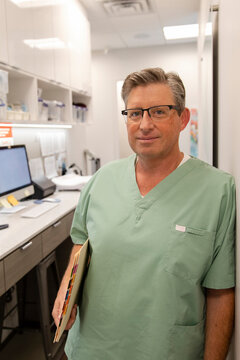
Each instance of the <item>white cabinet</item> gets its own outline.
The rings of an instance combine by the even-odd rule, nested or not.
[[[81,13],[76,1],[70,0],[69,3],[68,14],[68,18],[69,38],[70,72],[70,85],[77,89],[82,89],[82,83],[81,72],[82,72],[81,65],[82,61],[81,54],[81,20],[80,22],[81,17]]]
[[[91,93],[91,48],[90,29],[90,25],[87,19],[83,17],[82,21],[84,25],[83,30],[84,30],[83,35],[81,40],[82,48],[82,68],[83,70],[81,74],[83,87],[83,90],[88,93]]]
[[[53,33],[54,37],[60,40],[63,44],[63,48],[54,49],[55,76],[56,81],[69,86],[70,84],[70,75],[69,42],[68,19],[68,3],[64,2],[53,7]]]
[[[68,0],[51,6],[25,7],[18,6],[10,0],[0,0],[0,61],[7,65],[0,64],[0,68],[9,72],[9,85],[8,104],[12,104],[11,111],[7,111],[7,120],[15,122],[45,122],[50,123],[50,117],[46,112],[47,105],[55,105],[64,109],[64,116],[52,117],[58,122],[68,123],[79,122],[79,119],[74,116],[76,108],[71,106],[73,102],[85,110],[83,123],[89,117],[89,113],[86,109],[90,103],[90,78],[91,58],[90,27],[84,11],[78,0]],[[63,45],[57,48],[50,44],[49,48],[46,48],[46,40],[54,39]],[[39,89],[43,90],[40,98],[50,101],[45,103],[38,101]],[[45,46],[39,48],[37,40],[42,40]],[[39,116],[40,111],[44,108],[44,116]],[[31,44],[27,44],[25,40],[32,40]]]
[[[69,22],[69,36],[70,58],[70,85],[74,88],[81,90],[86,91],[89,84],[90,78],[88,81],[90,70],[90,64],[89,60],[90,56],[89,49],[90,51],[90,30],[89,23],[84,14],[81,8],[79,3],[75,0],[70,0],[69,5],[69,16],[68,14]],[[87,81],[88,83],[86,87]]]
[[[7,35],[9,47],[9,61],[10,65],[46,78],[52,80],[55,78],[54,71],[54,50],[51,48],[46,48],[46,42],[41,49],[38,44],[27,45],[24,41],[29,40],[35,41],[40,40],[46,41],[53,38],[53,10],[51,6],[42,7],[22,8],[16,5],[9,0],[6,0]]]
[[[33,26],[33,13],[31,8],[23,8],[19,7],[9,0],[6,0],[6,9],[7,31],[7,35],[9,58],[9,64],[18,68],[34,73],[35,69],[34,64],[34,49],[24,43],[24,40],[34,39]]]
[[[86,94],[90,92],[90,76],[91,58],[90,27],[84,11],[78,0],[68,0],[57,5],[33,7],[19,7],[10,0],[0,0],[0,40],[3,38],[1,42],[0,58],[7,60],[6,45],[4,38],[8,41],[8,63],[12,66],[31,73],[48,80],[53,80],[59,83],[69,86]],[[46,40],[48,39],[55,39],[61,43],[63,47],[44,47],[40,49],[37,44],[26,44],[26,40]],[[6,27],[7,29],[7,38],[6,35]]]
[[[53,37],[53,7],[49,6],[44,7],[37,7],[32,9],[33,25],[33,32],[35,41],[39,41],[39,46],[36,42],[36,46],[34,50],[35,74],[42,77],[52,80],[56,79],[55,78],[54,71],[54,51],[52,47],[53,45],[52,41]],[[42,47],[39,47],[41,40],[42,42]]]
[[[0,61],[3,62],[7,63],[8,61],[7,39],[6,23],[5,10],[5,0],[0,0],[0,45]]]

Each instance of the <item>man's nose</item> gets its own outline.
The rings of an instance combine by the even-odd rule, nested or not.
[[[144,131],[145,129],[145,131],[153,128],[154,126],[152,118],[150,117],[148,111],[144,110],[146,111],[143,111],[142,120],[141,118],[140,125],[140,129]]]

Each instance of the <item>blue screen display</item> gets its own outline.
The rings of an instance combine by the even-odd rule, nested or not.
[[[25,148],[23,145],[18,147],[6,148],[0,148],[0,196],[4,194],[9,193],[17,189],[22,188],[31,184],[31,178],[29,170],[27,157]]]

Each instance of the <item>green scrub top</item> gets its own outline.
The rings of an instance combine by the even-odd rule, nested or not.
[[[76,321],[69,333],[65,349],[69,360],[194,360],[203,359],[205,318],[205,288],[221,289],[233,287],[235,283],[234,248],[235,188],[232,176],[217,169],[195,158],[191,158],[158,184],[143,198],[140,193],[135,178],[135,155],[126,159],[111,163],[101,168],[84,188],[75,214],[71,232],[72,239],[75,244],[83,244],[89,237],[91,250],[91,260]]]

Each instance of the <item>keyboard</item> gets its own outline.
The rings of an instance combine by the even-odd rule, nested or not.
[[[59,205],[58,203],[54,203],[44,202],[40,204],[34,204],[34,206],[29,209],[30,210],[24,211],[21,215],[21,217],[32,218],[36,218]]]

